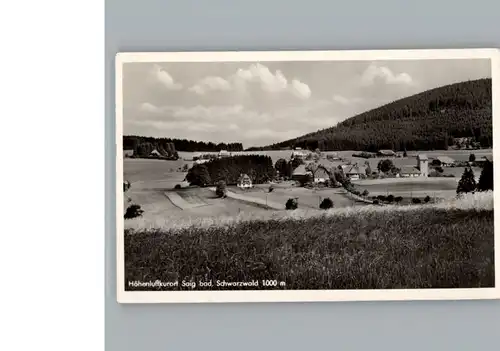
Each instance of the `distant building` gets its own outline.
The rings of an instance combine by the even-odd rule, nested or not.
[[[351,166],[350,167],[343,171],[347,177],[352,180],[358,180],[365,175],[366,175],[366,169],[364,166],[360,166],[356,164]]]
[[[300,150],[293,150],[291,155],[291,159],[297,158],[302,159],[304,159],[307,155],[308,154]]]
[[[325,167],[320,165],[316,171],[314,175],[314,182],[317,183],[322,183],[326,182],[329,178],[329,175]]]
[[[484,166],[485,163],[489,161],[490,162],[492,162],[492,160],[491,158],[486,156],[482,156],[482,157],[478,159],[477,158],[475,162],[477,166],[481,167]]]
[[[447,156],[440,156],[436,158],[441,164],[441,166],[446,167],[452,166],[455,162],[456,161]]]
[[[134,153],[134,150],[132,149],[130,150],[123,150],[123,156],[124,158],[128,158],[133,157]]]
[[[154,156],[159,157],[163,156],[157,151],[159,150],[153,149],[155,150],[151,151],[150,156]]]
[[[193,161],[197,161],[198,160],[202,157],[201,153],[194,153],[192,157]]]
[[[299,181],[303,180],[308,175],[312,177],[312,173],[310,171],[306,170],[306,166],[302,164],[303,165],[300,165],[296,168],[295,169],[292,174],[292,180]]]
[[[417,167],[411,166],[402,166],[399,173],[400,177],[417,177],[421,176],[421,172]]]
[[[377,154],[378,156],[387,157],[395,157],[396,155],[396,153],[392,150],[379,150]]]
[[[251,178],[246,174],[241,174],[238,180],[237,186],[240,188],[249,188],[253,187]]]
[[[426,154],[418,154],[417,157],[417,166],[420,171],[422,177],[427,177],[429,176],[428,165],[428,158]]]
[[[230,155],[228,151],[226,150],[220,150],[219,153],[219,157],[229,157]]]

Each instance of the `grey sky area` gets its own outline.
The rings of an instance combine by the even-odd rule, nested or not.
[[[183,138],[201,141],[226,142],[242,142],[244,147],[261,146],[281,141],[332,126],[349,117],[400,98],[443,85],[466,80],[491,77],[490,60],[466,60],[375,61],[287,62],[175,63],[125,63],[123,70],[123,100],[124,134],[160,137]]]

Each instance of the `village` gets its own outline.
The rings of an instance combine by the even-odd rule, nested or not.
[[[157,179],[137,182],[128,183],[128,203],[138,203],[141,208],[141,216],[145,218],[182,217],[199,217],[246,212],[259,213],[263,210],[282,210],[300,208],[311,209],[360,206],[371,204],[391,204],[408,205],[439,201],[456,196],[457,184],[466,168],[472,168],[477,183],[484,163],[489,161],[491,156],[478,150],[460,151],[457,159],[445,155],[446,151],[438,152],[396,152],[392,150],[380,150],[376,153],[341,151],[314,151],[296,148],[289,150],[259,151],[255,152],[243,151],[231,152],[223,149],[218,152],[180,152],[177,160],[162,159],[157,149],[151,151],[150,159],[133,159],[133,150],[124,150],[124,163],[141,162],[141,171],[146,162],[159,172]],[[273,170],[272,177],[256,179],[255,173],[251,168],[224,182],[213,179],[202,186],[189,181],[189,175],[201,165],[216,167],[223,162],[233,163],[239,156],[268,157]],[[161,195],[142,200],[147,197],[145,192],[154,192]],[[152,175],[157,174],[152,168],[146,168]],[[212,169],[212,174],[225,171]]]
[[[460,171],[465,167],[477,167],[481,168],[484,163],[492,160],[486,156],[482,156],[477,159],[473,156],[467,160],[455,160],[449,156],[441,155],[430,157],[425,153],[414,153],[409,155],[405,152],[396,152],[392,150],[381,150],[376,153],[368,153],[364,152],[360,154],[353,153],[351,157],[341,157],[338,152],[325,152],[304,150],[296,147],[285,161],[290,162],[298,161],[299,165],[293,171],[290,177],[283,175],[277,170],[276,182],[290,180],[298,182],[311,176],[310,182],[316,184],[327,184],[334,170],[341,169],[345,176],[352,181],[356,181],[364,179],[391,178],[440,177],[454,177],[461,174],[457,172],[447,172],[443,169],[456,168]],[[191,160],[195,164],[203,164],[215,159],[227,158],[242,155],[259,155],[263,153],[254,152],[230,152],[222,150],[217,153],[194,153]],[[241,188],[251,188],[252,184],[249,175],[241,174],[242,181],[237,185]],[[388,165],[384,168],[382,160]],[[283,157],[285,152],[280,152]]]

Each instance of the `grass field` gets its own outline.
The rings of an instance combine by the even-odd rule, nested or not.
[[[387,207],[366,206],[305,213],[293,211],[263,220],[251,219],[214,220],[210,223],[201,221],[188,226],[175,227],[170,224],[162,229],[125,231],[125,280],[159,280],[215,281],[219,279],[229,281],[276,280],[286,282],[282,289],[370,289],[421,288],[470,288],[494,286],[494,266],[493,193],[470,195],[464,199],[434,205]]]
[[[147,228],[170,221],[185,221],[189,222],[197,218],[204,218],[226,216],[236,216],[242,213],[251,213],[255,215],[262,215],[269,210],[258,204],[254,204],[250,201],[241,201],[229,198],[223,199],[216,198],[214,193],[206,188],[191,188],[179,190],[174,189],[176,184],[181,184],[187,174],[176,170],[186,164],[191,167],[192,162],[181,160],[171,161],[144,159],[125,159],[124,164],[124,179],[131,181],[131,187],[125,195],[134,203],[139,204],[144,211],[142,218],[125,221],[125,228],[136,228],[139,224]],[[299,207],[305,209],[318,209],[320,201],[325,197],[330,197],[334,202],[335,207],[341,207],[357,205],[365,205],[353,201],[336,189],[331,189],[315,192],[308,189],[291,187],[289,183],[283,186],[275,185],[276,190],[271,193],[267,192],[270,186],[262,184],[248,191],[242,191],[236,187],[228,187],[232,191],[239,193],[244,193],[247,199],[256,198],[276,203],[283,207],[290,197],[297,197],[299,201]],[[179,195],[171,194],[174,191]]]
[[[257,185],[254,189],[244,192],[246,201],[234,199],[216,199],[213,193],[207,189],[192,188],[179,191],[175,189],[179,196],[172,193],[176,184],[182,184],[187,173],[177,171],[186,164],[191,168],[192,162],[181,159],[173,161],[146,159],[124,159],[124,179],[131,181],[131,188],[126,194],[132,203],[139,204],[144,211],[141,219],[128,220],[124,223],[126,228],[136,228],[140,224],[147,228],[162,223],[173,221],[185,221],[190,222],[198,218],[229,216],[235,216],[247,213],[251,213],[256,216],[263,216],[268,209],[259,204],[263,200],[276,205],[272,208],[282,208],[290,197],[298,198],[299,209],[312,210],[318,209],[319,205],[324,198],[329,197],[333,202],[336,208],[355,206],[366,206],[363,202],[358,202],[345,195],[344,189],[332,189],[314,190],[291,186],[290,184],[274,185],[275,189],[272,193],[268,192],[269,185]],[[430,178],[423,182],[418,179],[389,179],[354,182],[361,191],[368,190],[371,196],[384,195],[390,194],[406,198],[417,197],[423,198],[428,195],[432,198],[450,198],[454,196],[458,178]],[[267,151],[273,158],[288,157],[290,151]],[[461,175],[463,168],[445,168],[445,172],[454,172]],[[396,159],[395,162],[415,162],[413,158],[406,159]],[[241,193],[241,189],[230,187],[231,192]],[[344,156],[352,155],[351,151],[339,152]],[[181,157],[189,158],[192,154],[181,153]],[[252,198],[257,199],[252,204]],[[377,160],[370,160],[376,164]],[[477,171],[477,176],[481,173]]]

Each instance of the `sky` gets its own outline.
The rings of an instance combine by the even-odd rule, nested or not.
[[[241,142],[245,148],[253,146],[263,146],[289,139],[332,126],[357,114],[413,94],[444,85],[467,80],[491,77],[491,65],[489,60],[481,59],[440,60],[357,61],[325,61],[255,62],[125,63],[123,69],[123,121],[124,135],[135,135],[174,138],[217,142]]]

